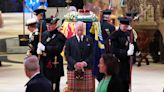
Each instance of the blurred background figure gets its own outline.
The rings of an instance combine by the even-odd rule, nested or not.
[[[107,53],[111,53],[111,49],[110,51],[111,48],[109,46],[110,42],[109,39],[110,41],[109,37],[111,33],[112,34],[115,30],[115,26],[113,24],[109,23],[111,12],[112,14],[112,10],[105,10],[103,11],[102,12],[102,20],[100,21],[101,25],[102,35],[105,46],[105,52]]]
[[[26,23],[26,25],[29,31],[30,31],[29,38],[29,50],[27,52],[27,56],[34,55],[38,56],[37,55],[37,47],[39,40],[39,33],[37,27],[37,20],[34,18],[30,18],[32,19],[28,19]]]
[[[73,11],[77,12],[77,8],[74,6],[69,6],[68,11],[69,12]]]
[[[75,6],[78,12],[79,9],[83,9],[84,4],[83,0],[72,0],[72,3],[71,1],[70,6]]]
[[[39,31],[42,30],[42,32],[46,31],[47,29],[45,18],[46,17],[45,15],[46,9],[46,7],[42,6],[41,5],[38,9],[34,10],[35,14],[37,18],[37,26]],[[41,26],[41,24],[42,24],[42,25]],[[41,28],[43,29],[40,29]]]

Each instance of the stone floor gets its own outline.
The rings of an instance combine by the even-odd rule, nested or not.
[[[133,92],[162,92],[162,91],[164,87],[164,65],[160,64],[151,64],[148,66],[144,65],[138,68],[139,67],[135,66],[133,68],[133,75],[132,86]],[[24,92],[25,88],[24,86],[28,79],[25,75],[24,72],[23,64],[16,64],[4,62],[2,62],[3,66],[1,67],[0,68],[0,92]],[[66,85],[66,76],[63,76],[61,80],[61,92]],[[66,69],[66,64],[65,66],[65,71]],[[96,85],[98,84],[96,81]]]

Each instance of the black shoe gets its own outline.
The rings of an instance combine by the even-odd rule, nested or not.
[[[150,65],[148,61],[146,64],[146,65]]]
[[[139,62],[137,66],[140,67],[141,65]]]

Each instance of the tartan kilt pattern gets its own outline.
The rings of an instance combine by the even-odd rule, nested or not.
[[[69,71],[67,72],[68,80],[68,89],[72,92],[93,92],[94,89],[93,82],[94,84],[93,79],[92,71],[90,70],[85,70],[84,77],[84,79],[76,79],[75,76],[75,71]]]

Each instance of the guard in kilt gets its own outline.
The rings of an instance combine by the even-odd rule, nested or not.
[[[94,52],[94,47],[93,40],[89,37],[83,35],[84,30],[83,25],[84,27],[84,23],[80,21],[78,21],[75,25],[75,27],[76,35],[72,37],[66,41],[65,50],[65,56],[68,63],[68,68],[67,66],[68,72],[67,71],[68,77],[68,89],[72,92],[93,92],[94,90],[93,83],[92,67]]]
[[[52,82],[53,86],[53,88],[54,92],[60,92],[59,87],[60,89],[60,77],[63,76],[64,76],[63,61],[63,56],[62,58],[61,53],[65,44],[66,39],[64,35],[57,30],[57,21],[60,19],[54,18],[48,18],[46,19],[48,31],[45,31],[42,36],[42,41],[38,43],[38,47],[37,52],[39,54],[41,54],[40,61],[41,71],[47,79],[48,79]]]
[[[129,92],[129,88],[131,85],[131,70],[130,66],[133,64],[131,64],[132,60],[131,58],[134,53],[134,48],[136,48],[134,44],[134,40],[133,37],[134,37],[130,31],[128,31],[128,27],[130,23],[130,19],[126,17],[121,17],[119,18],[120,24],[119,29],[113,33],[111,34],[111,38],[112,52],[119,60],[119,77],[121,78],[123,90],[122,92]]]
[[[27,52],[27,56],[34,55],[38,56],[37,55],[37,47],[39,40],[39,33],[37,27],[37,20],[34,18],[30,18],[32,19],[28,19],[26,23],[26,25],[29,31],[30,31],[29,38],[29,45],[28,43],[29,47],[29,50]]]
[[[115,30],[115,26],[109,23],[111,12],[112,14],[112,10],[104,10],[102,13],[101,27],[103,40],[104,40],[105,50],[106,53],[111,53],[111,49],[109,45],[111,42],[109,38],[110,34],[114,32]]]

